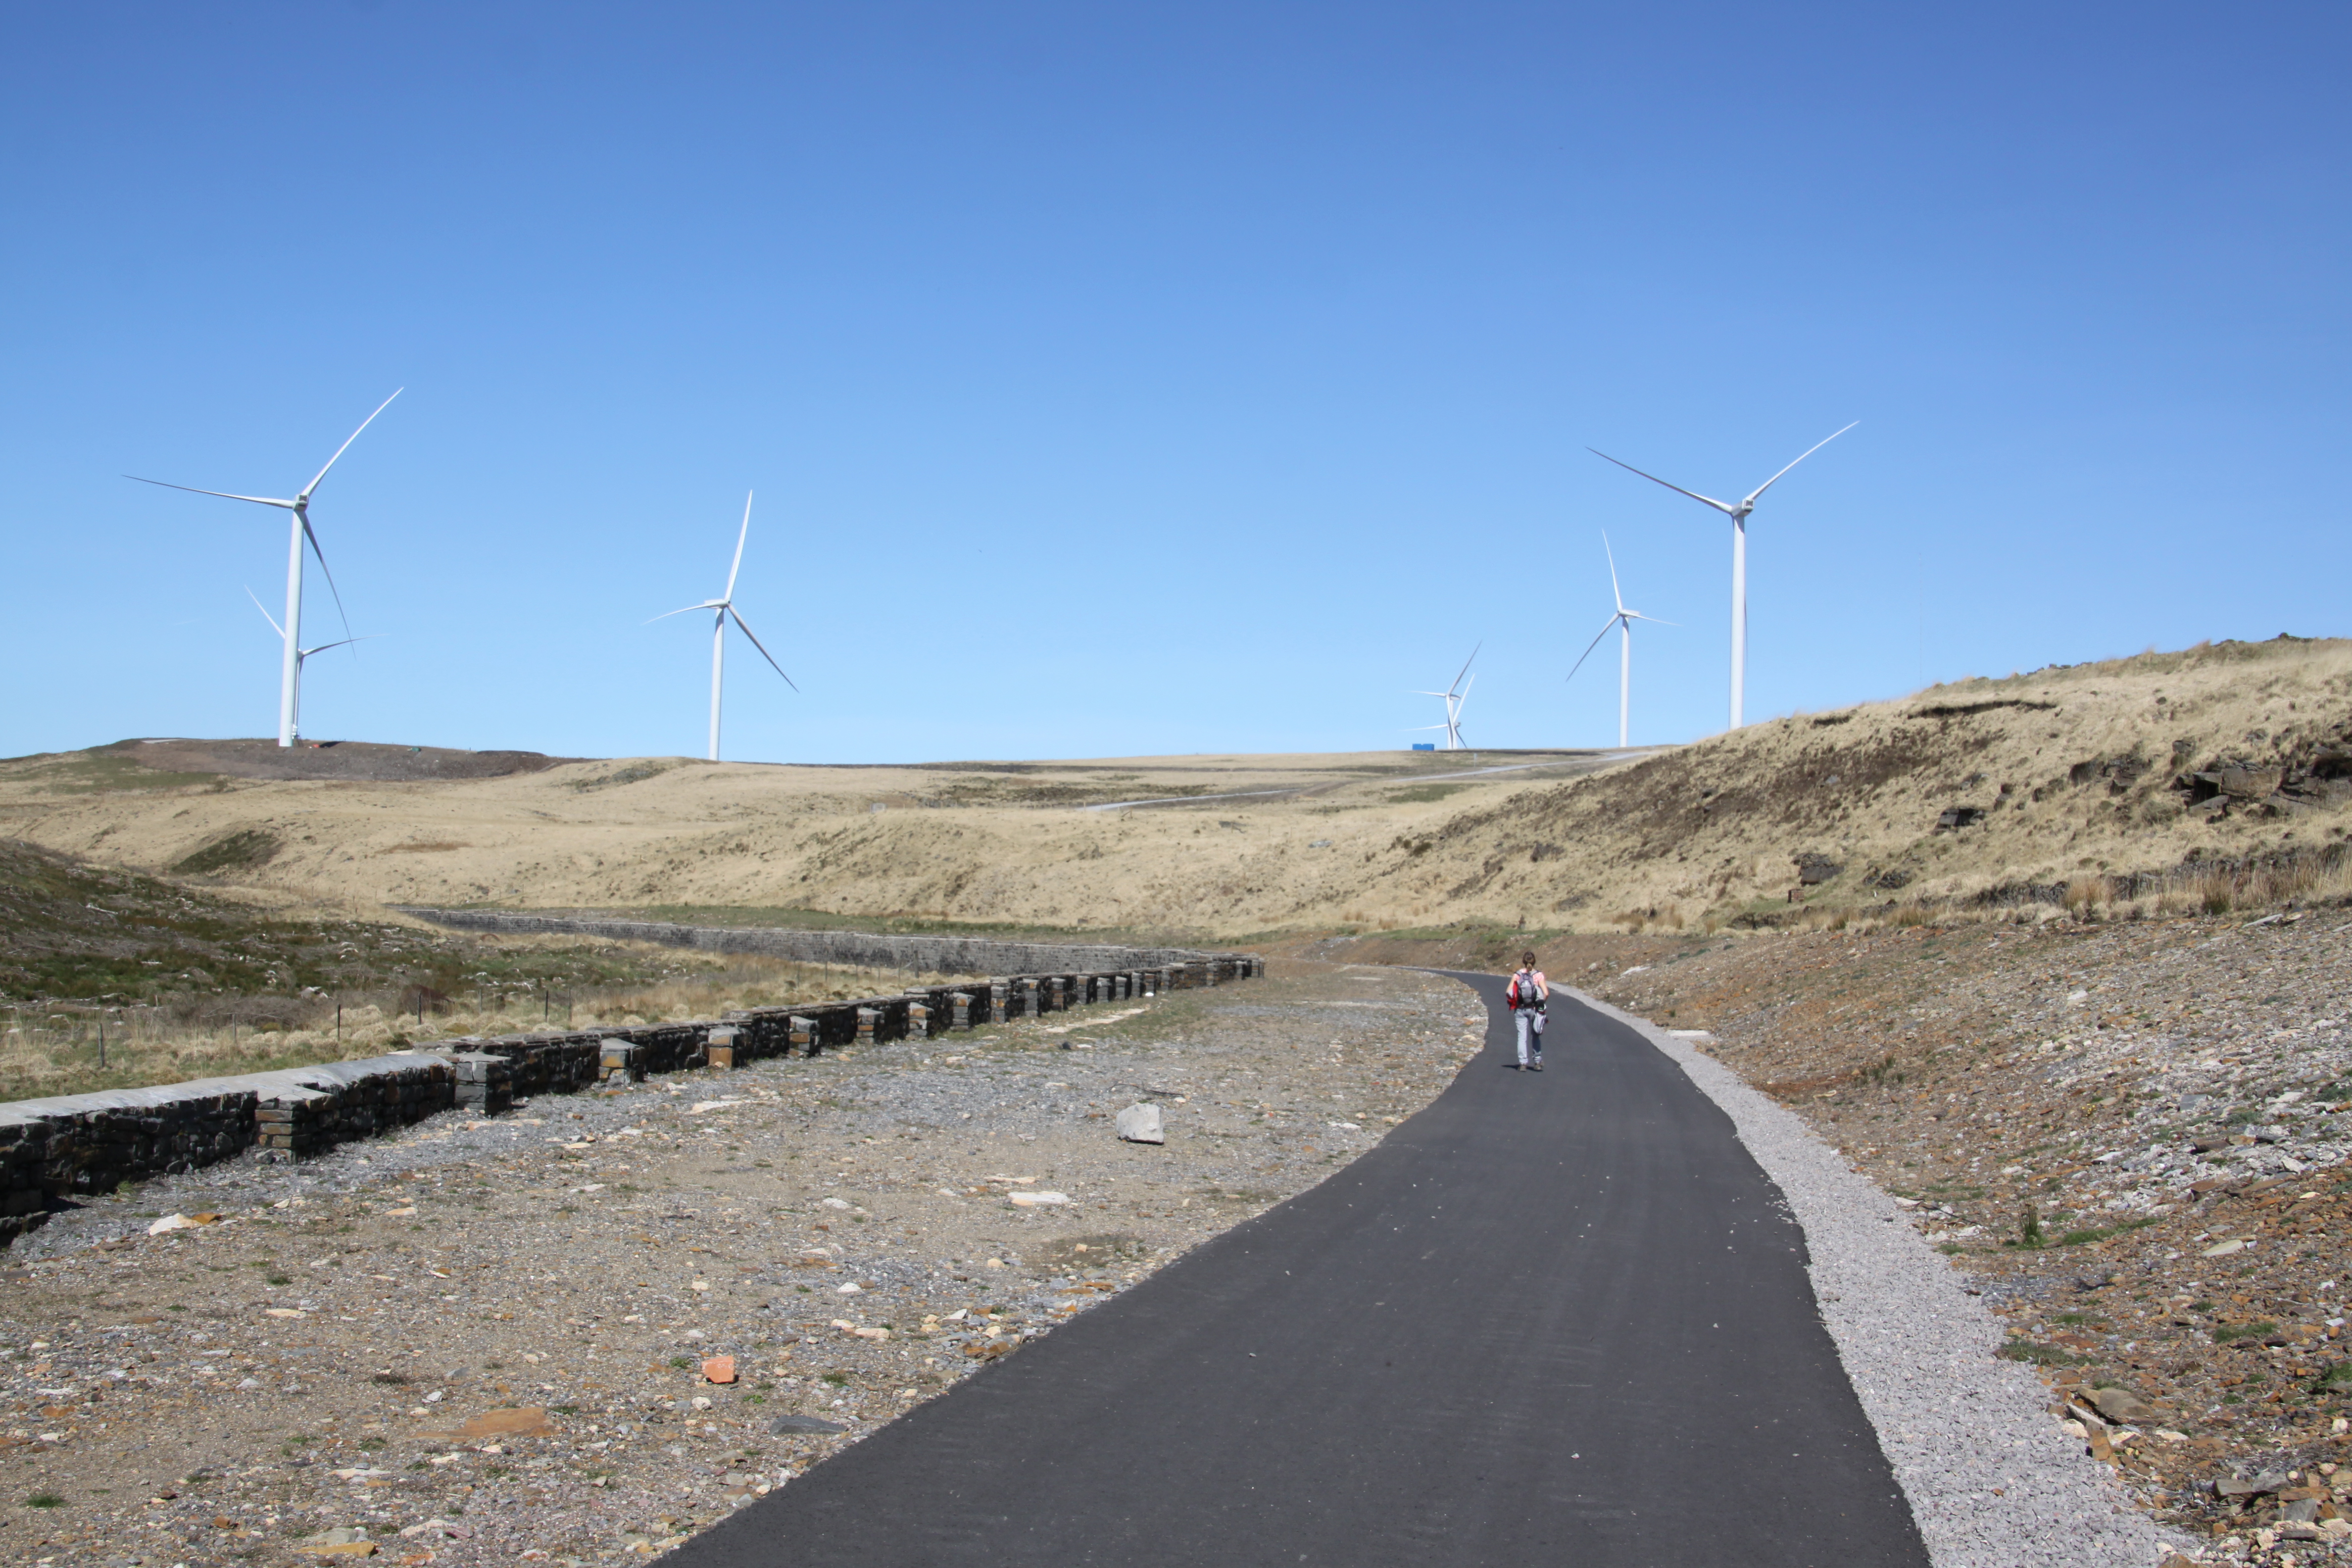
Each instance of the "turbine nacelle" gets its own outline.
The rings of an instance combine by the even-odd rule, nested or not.
[[[1738,729],[1743,721],[1746,635],[1746,522],[1759,499],[1780,478],[1822,447],[1855,426],[1855,421],[1815,443],[1737,503],[1727,503],[1680,487],[1588,447],[1601,458],[1726,514],[1734,525],[1734,540],[1731,675],[1730,689],[1730,728]]]
[[[1446,705],[1446,718],[1444,723],[1417,728],[1430,730],[1444,730],[1447,736],[1445,750],[1465,750],[1462,742],[1459,718],[1471,685],[1475,684],[1475,676],[1469,676],[1469,669],[1484,642],[1477,646],[1444,691],[1414,691],[1410,694],[1441,699]]]
[[[291,514],[286,614],[282,626],[272,617],[285,646],[282,661],[278,744],[292,746],[299,729],[299,671],[302,661],[320,647],[306,650],[299,647],[301,595],[305,548],[316,558],[328,582],[346,634],[343,642],[354,641],[340,593],[307,512],[308,502],[329,471],[376,416],[404,389],[396,389],[352,433],[317,473],[291,500],[209,490],[125,475],[140,482],[287,510]]]
[[[679,615],[707,610],[714,612],[711,700],[709,728],[709,761],[719,762],[725,632],[730,619],[791,689],[797,692],[797,688],[732,605],[732,595],[742,563],[752,499],[747,491],[746,506],[724,595],[656,616],[646,624]]]
[[[1613,562],[1613,552],[1604,530],[1603,535],[1615,610],[1585,649],[1566,678],[1570,682],[1588,658],[1612,628],[1621,633],[1621,661],[1619,747],[1628,745],[1630,698],[1631,626],[1635,621],[1664,626],[1675,625],[1643,614],[1625,605]]]

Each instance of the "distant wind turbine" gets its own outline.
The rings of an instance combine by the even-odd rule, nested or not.
[[[709,747],[709,761],[719,761],[724,634],[729,617],[793,690],[797,689],[732,605],[732,596],[741,563],[751,506],[751,492],[747,492],[746,509],[726,589],[722,597],[655,616],[655,620],[704,609],[714,611],[714,628]]]
[[[1618,744],[1620,750],[1629,746],[1630,669],[1630,623],[1638,620],[1664,626],[1675,625],[1630,610],[1624,605],[1613,564],[1613,553],[1603,531],[1604,551],[1608,557],[1615,612],[1571,668],[1567,679],[1572,681],[1573,676],[1612,626],[1621,632],[1620,717]]]
[[[141,482],[283,509],[291,512],[285,620],[280,631],[283,647],[278,745],[290,748],[298,739],[297,718],[300,664],[305,656],[299,647],[306,541],[326,576],[341,616],[341,598],[307,513],[310,498],[333,464],[402,389],[398,389],[368,416],[307,485],[291,500],[208,490],[125,475]],[[344,614],[345,630],[349,632],[348,616]]]
[[[352,645],[361,640],[373,640],[382,634],[370,634],[366,636],[349,637],[334,642],[298,649],[296,657],[295,713],[299,731],[299,705],[302,668],[310,656],[339,647]],[[246,591],[272,629],[283,637],[283,629],[248,586]]]
[[[1443,730],[1447,737],[1443,749],[1450,752],[1465,750],[1461,732],[1460,717],[1471,684],[1475,684],[1475,676],[1465,679],[1483,643],[1476,647],[1447,689],[1444,691],[1418,691],[1410,694],[1441,698],[1445,702],[1446,717],[1442,724],[1419,727],[1424,730]]]
[[[1738,729],[1743,724],[1745,657],[1747,635],[1746,521],[1759,498],[1774,483],[1808,457],[1854,426],[1855,421],[1819,441],[1737,503],[1727,503],[1678,487],[1588,447],[1588,450],[1612,463],[1725,513],[1733,522],[1732,636],[1729,708],[1730,728]]]

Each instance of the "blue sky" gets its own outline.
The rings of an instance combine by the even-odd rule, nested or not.
[[[1720,518],[1589,456],[1588,444],[1710,494],[1740,494],[1840,424],[1863,422],[1776,487],[1752,523],[1749,717],[1898,693],[1932,680],[2223,638],[2345,633],[2348,104],[2338,79],[2352,20],[2342,5],[546,5],[378,4],[16,6],[0,15],[0,514],[11,595],[0,752],[59,749],[137,734],[272,733],[278,655],[243,589],[282,595],[283,514],[128,483],[128,472],[217,489],[289,494],[394,386],[407,389],[321,486],[313,514],[363,648],[312,661],[307,734],[602,755],[701,751],[709,650],[691,618],[641,623],[719,590],[746,489],[760,493],[738,601],[803,692],[730,649],[728,754],[785,762],[1402,747],[1472,645],[1483,643],[1467,733],[1489,746],[1602,743],[1614,736],[1613,662],[1561,679],[1610,610],[1599,532],[1608,529],[1643,627],[1633,670],[1636,741],[1699,737],[1724,723],[1729,537]],[[314,574],[306,641],[341,635]]]

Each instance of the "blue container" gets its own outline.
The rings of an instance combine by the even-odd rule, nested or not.
[[[1415,752],[1433,752],[1437,749],[1435,742],[1417,743],[1411,743],[1411,749]]]

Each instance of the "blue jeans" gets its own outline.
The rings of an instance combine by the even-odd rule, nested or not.
[[[1530,1035],[1533,1035],[1533,1053],[1536,1058],[1540,1059],[1545,1016],[1542,1013],[1528,1010],[1514,1009],[1517,1036],[1517,1060],[1521,1066],[1528,1065],[1530,1056]]]

